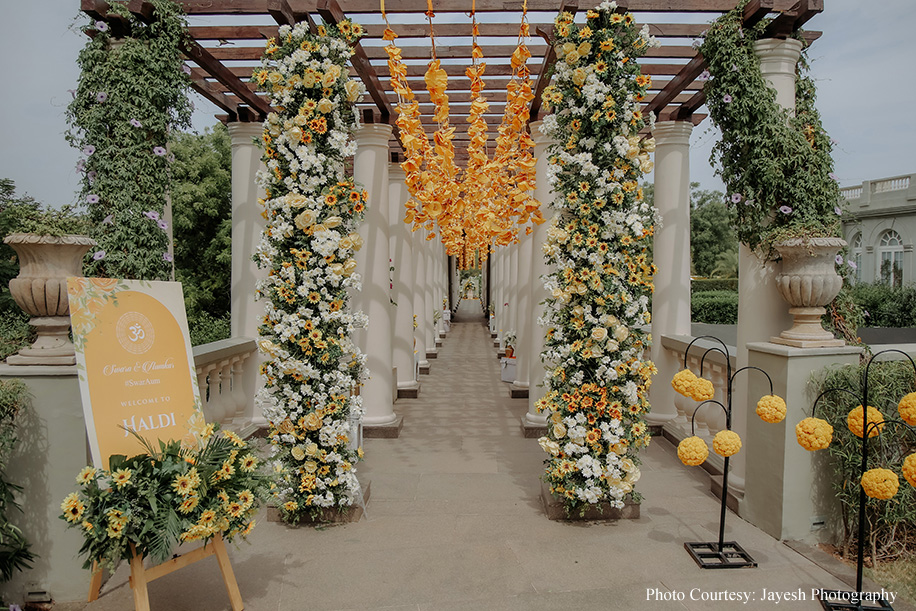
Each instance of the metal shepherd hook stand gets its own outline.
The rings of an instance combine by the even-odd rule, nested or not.
[[[747,568],[757,568],[757,562],[736,541],[724,541],[725,520],[727,508],[729,457],[724,457],[718,542],[684,542],[685,548],[700,567],[706,569]],[[720,339],[714,336],[700,336],[692,340],[685,351],[684,366],[687,370],[687,362],[690,349],[700,339],[711,340],[721,345],[706,349],[700,361],[700,378],[702,374],[706,356],[711,352],[718,352],[723,355],[726,366],[726,404],[714,399],[704,401],[696,407],[691,417],[691,435],[695,434],[695,417],[698,410],[709,403],[717,405],[724,410],[726,418],[726,429],[731,431],[732,389],[735,376],[746,370],[758,370],[766,376],[770,385],[770,394],[773,394],[773,384],[769,375],[759,367],[747,366],[732,372],[727,347]]]
[[[866,535],[866,506],[867,496],[864,487],[860,484],[859,497],[856,589],[854,592],[822,589],[820,593],[820,602],[825,611],[863,611],[879,609],[893,609],[892,605],[877,593],[863,592],[864,550]],[[861,397],[848,388],[834,388],[823,391],[815,400],[812,410],[812,417],[816,417],[816,412],[819,401],[827,394],[833,392],[843,392],[853,396],[857,400],[862,399],[860,404],[863,408],[863,427],[860,478],[867,471],[868,451],[868,440],[873,430],[883,428],[887,425],[902,427],[906,431],[916,434],[916,430],[903,421],[885,418],[881,423],[868,421],[869,392],[868,387],[870,367],[878,356],[888,353],[898,353],[908,360],[916,375],[916,364],[908,354],[896,349],[887,349],[873,355],[866,366],[863,380]]]

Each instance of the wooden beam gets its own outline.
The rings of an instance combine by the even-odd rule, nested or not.
[[[548,30],[540,28],[536,28],[536,33],[542,37],[547,43],[547,48],[543,56],[540,69],[533,90],[534,97],[530,104],[529,115],[529,125],[532,120],[538,120],[538,117],[542,103],[541,99],[544,91],[550,84],[552,68],[556,60],[556,52],[553,43],[554,39],[552,29]],[[560,7],[560,12],[568,12],[575,14],[578,8],[578,4],[577,0],[564,0]]]
[[[382,122],[391,124],[395,139],[401,144],[399,128],[393,121],[393,113],[392,108],[379,79],[362,46],[357,41],[352,47],[353,53],[350,58],[350,62],[357,74],[363,82],[370,96],[377,106],[380,112]],[[347,18],[336,0],[317,0],[317,10],[320,16],[329,24],[335,25]]]
[[[201,78],[197,78],[192,75],[191,82],[192,88],[218,107],[223,110],[230,113],[237,113],[238,105],[234,103],[214,84]]]
[[[185,54],[230,91],[236,95],[244,102],[256,110],[261,114],[265,115],[272,111],[270,104],[250,90],[240,79],[218,61],[209,51],[193,40],[184,42],[182,50]]]

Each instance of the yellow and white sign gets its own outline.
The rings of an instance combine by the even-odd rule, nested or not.
[[[175,282],[154,282],[72,277],[67,279],[73,337],[80,374],[80,387],[87,430],[94,466],[108,468],[109,457],[114,454],[137,455],[143,448],[128,429],[151,441],[175,439],[190,441],[203,430],[205,423],[201,410],[181,285]]]

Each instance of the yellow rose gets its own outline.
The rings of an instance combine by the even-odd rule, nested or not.
[[[356,270],[357,264],[355,260],[349,257],[344,263],[344,271],[345,275],[350,275]]]
[[[297,126],[294,126],[287,131],[287,137],[294,142],[298,142],[301,138],[302,132],[301,128]]]
[[[320,428],[322,424],[321,420],[316,413],[312,412],[305,417],[306,422],[306,426],[311,432]]]
[[[602,341],[606,339],[608,335],[608,330],[603,327],[597,327],[593,329],[591,336],[593,340],[598,341]]]
[[[320,113],[326,114],[332,111],[334,107],[333,102],[326,98],[322,98],[318,103],[316,108]]]
[[[291,450],[291,454],[294,459],[300,461],[305,458],[305,453],[304,449],[300,446],[294,446]]]
[[[317,462],[310,460],[304,463],[304,470],[308,473],[315,473],[318,468]]]
[[[344,249],[348,249],[352,248],[353,244],[351,239],[348,235],[339,240],[339,248]]]
[[[294,219],[295,226],[302,231],[307,231],[311,229],[317,219],[317,213],[311,210],[304,210],[298,215]]]
[[[582,57],[587,56],[590,52],[592,47],[591,43],[583,42],[578,46],[577,51],[578,55]]]
[[[357,233],[351,233],[348,237],[352,240],[353,246],[353,251],[359,251],[364,243],[363,238]]]
[[[347,96],[347,100],[352,103],[357,101],[361,93],[361,87],[359,82],[354,80],[350,80],[345,84],[345,88]]]
[[[576,68],[573,72],[572,79],[574,83],[578,86],[582,86],[587,78],[587,72],[584,68]]]
[[[629,336],[629,332],[628,328],[622,325],[617,325],[614,330],[615,339],[619,342],[624,341]]]
[[[572,65],[576,63],[579,59],[579,55],[577,51],[573,50],[565,56],[565,60],[568,65]]]
[[[316,443],[310,443],[306,445],[305,450],[306,455],[311,456],[316,456],[318,453],[318,447]]]
[[[331,216],[322,223],[328,228],[334,228],[339,226],[342,222],[342,218],[338,216]]]
[[[565,425],[561,423],[558,423],[553,426],[553,432],[555,437],[559,439],[566,435],[566,429]]]

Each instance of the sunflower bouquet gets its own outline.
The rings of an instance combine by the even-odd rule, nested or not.
[[[138,554],[158,562],[166,561],[180,543],[198,540],[207,541],[219,533],[227,540],[248,534],[255,525],[254,516],[268,493],[269,479],[262,471],[259,459],[245,441],[231,431],[216,432],[213,424],[207,426],[198,448],[186,448],[178,441],[160,441],[158,450],[138,436],[148,452],[130,458],[120,455],[111,456],[108,470],[87,466],[76,476],[79,490],[68,495],[61,504],[62,516],[70,527],[79,529],[84,538],[80,553],[86,557],[85,569],[96,561],[112,569],[119,560],[131,558],[131,543]]]

